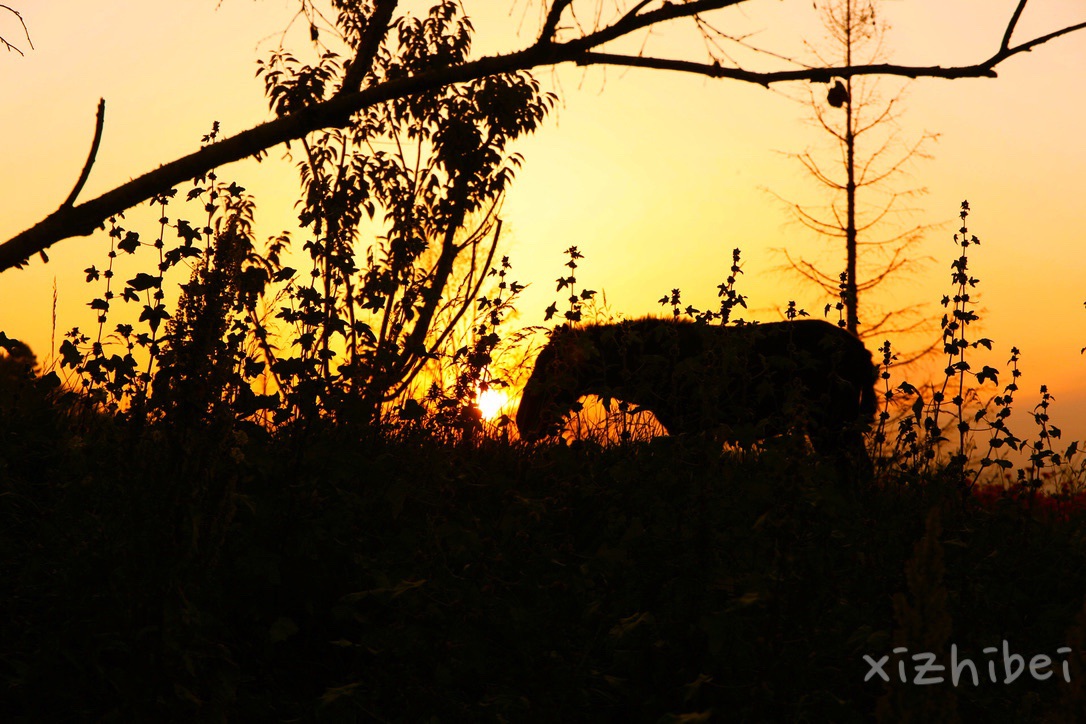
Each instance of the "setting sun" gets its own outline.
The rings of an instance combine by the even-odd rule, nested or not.
[[[503,390],[494,388],[490,388],[479,393],[476,399],[476,405],[480,412],[484,420],[493,420],[502,414],[507,406],[509,401],[509,395]]]

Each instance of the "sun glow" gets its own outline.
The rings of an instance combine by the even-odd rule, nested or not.
[[[509,395],[503,390],[493,388],[489,388],[479,393],[476,399],[476,405],[484,420],[493,420],[503,413],[506,406],[509,401]]]

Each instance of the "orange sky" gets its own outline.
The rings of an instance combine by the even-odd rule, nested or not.
[[[663,311],[655,301],[672,287],[681,287],[687,302],[711,306],[737,245],[746,259],[739,289],[750,299],[751,318],[771,319],[790,298],[818,314],[826,300],[774,270],[783,259],[769,250],[782,246],[811,257],[822,245],[794,222],[766,189],[796,200],[817,198],[818,188],[784,152],[799,152],[823,142],[788,96],[805,92],[802,86],[759,87],[651,71],[563,67],[537,76],[561,96],[560,106],[537,134],[516,146],[525,159],[502,214],[515,279],[532,285],[520,304],[522,324],[536,324],[555,295],[553,281],[564,272],[562,250],[576,244],[586,256],[578,277],[588,287],[605,291],[612,309],[630,316]],[[1086,33],[1078,33],[1006,62],[995,80],[919,80],[908,85],[900,133],[908,141],[926,131],[941,134],[929,160],[915,163],[905,186],[927,186],[912,223],[953,222],[963,198],[973,205],[970,228],[983,242],[970,261],[985,311],[983,333],[996,342],[994,353],[976,358],[1002,370],[1012,344],[1022,349],[1020,407],[1033,406],[1042,382],[1058,397],[1053,416],[1069,436],[1086,439],[1086,308],[1086,255],[1081,252],[1086,206],[1081,202],[1086,155],[1082,126]],[[98,97],[107,99],[105,135],[95,168],[81,198],[85,200],[196,148],[214,119],[232,134],[269,118],[254,63],[275,45],[297,6],[294,0],[200,0],[184,2],[39,0],[19,4],[36,45],[25,57],[0,52],[3,105],[0,109],[1,239],[8,239],[56,208],[70,190],[87,154]],[[0,327],[48,359],[53,279],[59,290],[58,331],[96,326],[86,303],[97,290],[83,283],[83,267],[105,264],[106,240],[101,236],[65,240],[50,250],[51,262],[0,276]],[[978,61],[996,49],[1014,0],[887,0],[882,11],[891,24],[886,55],[901,63],[944,64]],[[822,37],[808,0],[753,0],[721,14],[718,24],[782,51],[802,55],[801,41]],[[259,237],[293,226],[296,177],[274,149],[271,162],[234,164],[224,173],[257,194]],[[538,3],[464,0],[477,30],[476,52],[522,47],[535,26]],[[949,291],[953,223],[929,235],[919,251],[935,261],[877,301],[891,307],[927,301],[929,315],[939,316],[938,298]],[[1032,1],[1016,39],[1086,18],[1079,1]],[[679,29],[650,38],[648,52],[701,60],[694,36]],[[17,40],[18,26],[0,17],[0,33]]]

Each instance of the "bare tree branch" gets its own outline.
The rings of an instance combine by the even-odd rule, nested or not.
[[[538,43],[548,43],[553,41],[561,15],[566,8],[571,4],[573,0],[554,0],[549,10],[545,21],[538,38]],[[642,2],[633,12],[635,12],[646,3]]]
[[[103,133],[104,128],[105,98],[99,100],[96,116],[96,128],[88,158],[72,191],[62,204],[62,208],[72,206],[88,179],[98,151]]]
[[[1003,38],[1001,42],[1000,49],[1004,51],[1009,49],[1010,40],[1028,0],[1020,0],[1012,15],[1007,25]]]
[[[0,9],[5,10],[16,17],[22,26],[23,33],[30,48],[34,50],[34,46],[29,34],[25,21],[20,13],[11,7],[5,4],[0,4]],[[7,50],[17,52],[20,56],[24,55],[21,49],[0,35],[0,42]]]
[[[741,4],[748,0],[691,0],[682,4],[666,2],[659,8],[643,14],[628,13],[615,23],[588,34],[583,37],[561,44],[563,48],[568,48],[573,51],[570,60],[575,60],[586,55],[590,55],[589,50],[644,28],[657,25],[680,18],[692,18],[701,13]]]

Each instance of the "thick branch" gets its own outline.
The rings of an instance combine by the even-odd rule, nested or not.
[[[1011,38],[1028,0],[1020,0],[1013,13],[1011,18],[1008,23],[1000,47],[1001,51],[1005,51],[1009,49]]]
[[[387,34],[398,0],[379,0],[372,14],[368,20],[356,53],[347,69],[340,89],[337,95],[358,91],[367,73],[371,71],[373,64],[381,43]]]
[[[31,256],[66,238],[90,235],[107,219],[208,170],[258,154],[281,143],[300,138],[315,130],[342,125],[354,112],[385,101],[495,74],[513,72],[562,60],[551,46],[543,46],[509,55],[495,56],[413,77],[392,81],[361,91],[334,97],[296,114],[272,120],[162,166],[89,201],[73,206],[63,206],[32,227],[0,245],[0,271],[21,265]]]
[[[545,44],[553,41],[561,15],[567,7],[571,4],[573,0],[554,0],[548,12],[546,19],[539,35],[538,44]]]

